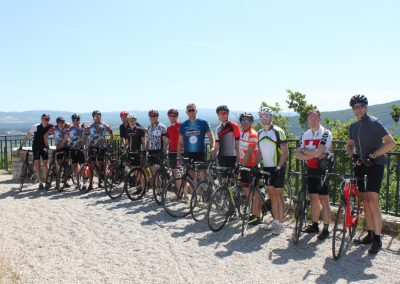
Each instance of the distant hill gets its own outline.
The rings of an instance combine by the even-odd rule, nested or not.
[[[40,117],[42,113],[49,113],[51,116],[51,121],[53,124],[58,116],[64,116],[69,121],[73,112],[49,110],[41,110],[39,111],[9,112],[0,112],[0,135],[6,135],[23,134],[33,125],[40,122]],[[393,104],[400,105],[400,100],[392,102],[376,105],[369,106],[369,113],[380,118],[388,129],[393,129],[393,121],[390,115],[391,110],[390,106]],[[339,119],[343,121],[347,121],[354,117],[351,109],[336,111],[322,112],[323,117],[328,116],[331,120],[335,119]],[[214,109],[199,109],[198,113],[198,117],[202,118],[208,121],[213,129],[219,124],[219,122]],[[290,112],[282,113],[289,118],[288,124],[290,130],[295,136],[299,135],[302,131],[299,125],[298,116]],[[111,125],[113,129],[117,129],[121,122],[119,116],[119,112],[103,112],[102,119]],[[149,124],[148,114],[147,111],[135,110],[131,110],[127,112],[134,113],[138,118],[138,122],[145,126]],[[168,125],[167,110],[160,110],[160,122]],[[82,122],[91,123],[91,112],[80,113]],[[238,121],[239,115],[244,111],[231,111],[230,118],[234,121]],[[184,120],[187,118],[185,110],[180,109],[180,120]],[[400,129],[397,129],[396,134],[400,136]],[[252,112],[256,118],[258,113]]]

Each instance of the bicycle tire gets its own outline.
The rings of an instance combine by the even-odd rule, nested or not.
[[[361,208],[361,203],[362,201],[360,200],[358,195],[353,194],[350,196],[352,196],[354,200],[354,205],[352,209],[351,207],[351,211],[353,219],[353,224],[349,231],[349,237],[351,241],[354,237],[356,233],[357,225],[358,225],[359,217],[362,211]],[[355,221],[354,219],[355,217]]]
[[[124,184],[124,189],[129,199],[133,201],[137,201],[143,197],[147,190],[147,176],[143,169],[139,167],[138,168],[134,168],[130,170],[126,177]]]
[[[207,215],[208,225],[211,231],[216,232],[220,231],[225,225],[231,213],[234,208],[231,202],[230,198],[230,194],[226,186],[222,186],[217,188],[212,196],[207,209]]]
[[[57,192],[62,192],[64,189],[65,184],[66,180],[65,179],[66,171],[65,164],[62,164],[62,165],[58,167],[57,175],[56,180],[56,189],[59,191]],[[64,175],[64,180],[63,178]]]
[[[244,211],[242,217],[242,227],[241,234],[242,238],[244,236],[246,232],[248,227],[249,221],[252,211],[253,203],[255,195],[255,190],[253,189],[254,190],[250,190],[248,198],[246,198],[245,206],[244,207]]]
[[[162,201],[163,207],[168,214],[173,217],[178,218],[182,218],[188,216],[190,213],[190,200],[195,188],[191,179],[186,176],[182,176],[184,177],[173,178],[166,184],[162,192]]]
[[[201,181],[201,182],[197,184],[192,195],[190,202],[190,212],[192,217],[196,222],[204,220],[206,218],[207,212],[208,204],[210,201],[214,190],[213,189],[212,183],[208,181]]]
[[[337,260],[339,259],[342,253],[344,246],[346,242],[346,234],[347,230],[346,223],[346,200],[342,199],[338,208],[338,209],[335,220],[332,237],[332,251],[333,257],[336,261]]]
[[[88,163],[84,163],[80,168],[78,172],[78,176],[77,183],[78,188],[81,193],[86,193],[90,191],[92,186],[93,178],[93,171],[92,169]]]
[[[158,168],[153,177],[152,186],[153,195],[154,199],[158,205],[162,205],[162,198],[161,193],[167,182],[168,177],[165,171],[160,168]]]
[[[295,218],[294,239],[294,244],[297,245],[301,235],[304,224],[305,218],[306,212],[305,214],[306,204],[306,194],[305,190],[301,190],[298,194],[297,202],[295,210]]]
[[[25,181],[27,177],[28,171],[28,165],[25,161],[21,170],[20,179],[20,184],[19,191],[22,191]]]
[[[127,175],[127,174],[124,168],[119,166],[115,167],[115,166],[108,170],[108,171],[105,177],[104,184],[104,188],[107,195],[112,199],[116,199],[121,198],[121,197],[125,191],[125,182]]]
[[[51,162],[48,170],[46,175],[45,186],[44,185],[45,192],[46,192],[56,186],[57,172],[57,166],[55,162]]]
[[[288,216],[289,218],[289,213],[291,210],[293,203],[293,190],[291,185],[290,184],[290,179],[288,178],[285,183],[283,194],[284,202],[284,218],[285,220]]]

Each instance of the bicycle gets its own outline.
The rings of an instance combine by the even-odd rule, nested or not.
[[[44,188],[45,192],[53,188],[57,189],[56,184],[58,173],[57,163],[56,154],[57,150],[55,150],[52,152],[52,156],[46,176],[45,184]]]
[[[295,245],[297,245],[301,235],[303,233],[303,229],[306,225],[308,221],[307,217],[308,208],[311,203],[309,196],[307,192],[307,178],[312,177],[321,179],[321,187],[326,183],[328,174],[327,172],[323,175],[312,175],[305,173],[293,171],[289,173],[288,181],[290,186],[292,184],[291,179],[294,176],[302,176],[302,185],[301,189],[298,193],[297,197],[292,201],[296,205],[294,210],[295,218],[295,224],[293,236],[293,241]]]
[[[333,258],[337,260],[340,258],[345,244],[352,240],[355,234],[359,218],[363,211],[362,203],[360,197],[357,181],[361,179],[349,175],[333,174],[329,174],[342,178],[342,181],[340,185],[340,190],[341,200],[338,209],[333,230],[332,249]],[[367,176],[365,175],[363,179],[365,189],[367,185]],[[346,236],[348,230],[348,238]]]
[[[194,162],[188,158],[182,158],[182,166],[179,170],[179,176],[173,178],[167,182],[162,192],[162,203],[164,208],[167,213],[173,217],[180,218],[188,216],[190,213],[190,200],[195,188],[195,184],[198,179],[199,171],[200,169],[204,169],[206,167],[206,163],[202,162]],[[196,177],[192,178],[193,172],[196,173]]]
[[[124,184],[124,190],[130,200],[135,201],[139,200],[144,196],[147,191],[149,185],[148,180],[148,175],[145,169],[147,164],[145,155],[141,158],[142,164],[141,166],[135,166],[131,168],[126,177]],[[142,154],[146,154],[143,151]],[[137,154],[139,153],[134,152]]]
[[[72,183],[76,186],[75,175],[74,177],[73,167],[71,162],[69,149],[67,150],[63,150],[64,153],[63,158],[61,162],[58,166],[58,168],[56,180],[56,187],[59,192],[63,191],[65,187],[69,187],[68,183],[67,185],[68,179],[71,179]]]
[[[165,186],[172,176],[171,169],[166,165],[165,161],[165,157],[163,157],[159,155],[148,155],[148,157],[153,157],[157,159],[158,161],[158,168],[155,172],[152,178],[152,182],[153,196],[155,200],[158,205],[162,205],[162,198],[161,194],[162,190]]]
[[[19,155],[21,150],[25,150],[26,151],[23,165],[21,170],[20,177],[20,184],[19,191],[22,191],[24,184],[28,181],[29,181],[34,184],[37,180],[35,177],[34,166],[32,162],[31,162],[29,158],[30,154],[33,151],[29,148],[22,148],[18,149],[17,155]]]

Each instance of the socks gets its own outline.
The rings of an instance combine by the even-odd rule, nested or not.
[[[329,224],[324,224],[323,230],[328,231],[329,227]]]
[[[316,228],[318,227],[318,222],[313,222],[312,226]]]
[[[377,234],[373,233],[373,241],[376,242],[380,242],[381,240],[381,236],[379,235],[375,235]]]

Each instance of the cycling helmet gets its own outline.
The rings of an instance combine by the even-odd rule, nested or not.
[[[157,110],[153,109],[152,109],[150,110],[149,110],[148,114],[149,116],[156,115],[154,116],[159,116],[159,112]]]
[[[101,116],[101,112],[98,110],[94,110],[92,113],[92,118],[95,114],[96,116],[96,114]]]
[[[230,113],[229,112],[229,108],[225,105],[221,105],[217,107],[216,112],[217,113],[221,112],[222,111]]]
[[[42,118],[50,119],[50,115],[48,114],[42,114],[41,117]]]
[[[167,113],[168,115],[172,114],[178,116],[179,114],[178,110],[173,108],[167,111],[169,112]]]
[[[354,95],[351,99],[350,102],[350,106],[352,107],[356,104],[361,104],[368,105],[368,99],[363,95],[362,95],[356,94],[358,95]]]
[[[120,113],[120,117],[124,117],[128,116],[128,112],[125,111],[121,111]]]
[[[273,114],[272,108],[271,110],[269,107],[260,107],[259,112],[258,111],[259,115],[264,114],[266,114],[272,116]]]
[[[254,118],[252,114],[250,113],[245,112],[241,114],[239,118],[239,120],[241,123],[243,119],[244,120],[246,118],[250,120],[252,122],[254,122]]]
[[[80,115],[75,113],[75,115],[74,113],[71,117],[72,120],[80,120]]]
[[[128,114],[127,117],[128,121],[130,119],[135,119],[136,121],[137,117],[133,114]]]
[[[56,122],[56,123],[65,122],[65,118],[60,116],[61,117],[57,117]]]

